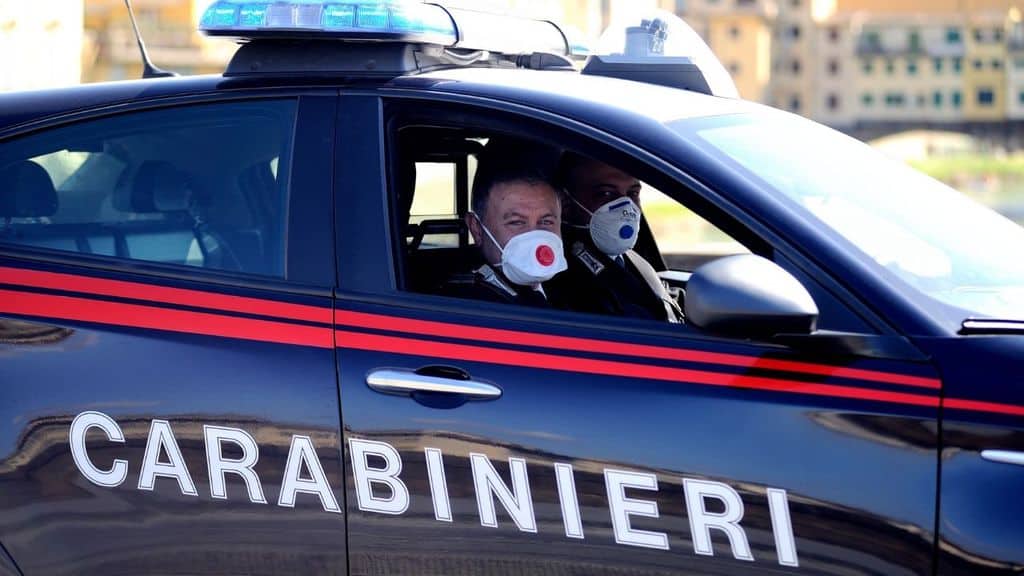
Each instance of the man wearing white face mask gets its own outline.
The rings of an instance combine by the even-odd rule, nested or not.
[[[560,236],[561,220],[561,205],[557,192],[541,173],[524,166],[499,166],[482,160],[474,181],[472,212],[466,216],[466,223],[483,257],[484,264],[471,272],[456,275],[445,284],[445,294],[460,297],[537,306],[549,306],[543,283],[567,268]]]
[[[637,241],[642,216],[639,197],[641,186],[640,180],[608,164],[567,151],[563,156],[559,171],[565,195],[565,221],[563,235],[567,249],[568,271],[559,277],[557,291],[572,296],[558,305],[578,311],[681,322],[683,317],[679,306],[649,263],[632,249]]]

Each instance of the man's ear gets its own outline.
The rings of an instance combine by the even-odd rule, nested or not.
[[[469,231],[473,238],[475,244],[479,246],[483,246],[483,235],[480,223],[476,216],[470,212],[465,215],[465,222]]]

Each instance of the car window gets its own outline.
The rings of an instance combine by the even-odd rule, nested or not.
[[[764,183],[766,188],[799,204],[813,217],[850,242],[876,266],[886,269],[893,277],[932,299],[954,308],[943,312],[958,324],[970,315],[1012,319],[1024,318],[1024,262],[1018,254],[1024,243],[1024,229],[946,186],[882,155],[860,142],[794,116],[770,112],[671,124],[676,131],[699,142],[703,149],[734,165],[738,172]]]
[[[294,99],[206,104],[130,113],[57,127],[0,143],[0,244],[268,276],[283,276],[290,158],[296,108]]]
[[[640,197],[643,212],[668,269],[675,270],[691,271],[703,264],[720,257],[751,252],[745,246],[679,202],[644,182]]]

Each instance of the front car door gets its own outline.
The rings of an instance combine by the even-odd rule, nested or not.
[[[23,574],[275,573],[307,572],[345,574],[346,562],[338,408],[331,329],[333,275],[332,222],[322,207],[329,202],[333,126],[321,121],[336,111],[336,93],[263,93],[135,105],[7,136],[0,143],[0,170],[4,170],[0,247],[0,541]]]
[[[336,313],[336,345],[345,424],[351,574],[671,574],[749,574],[803,572],[822,574],[931,574],[935,520],[937,429],[940,383],[932,367],[916,358],[827,357],[774,345],[711,337],[689,327],[449,299],[399,289],[419,285],[411,246],[408,213],[409,169],[391,168],[396,177],[383,189],[393,210],[391,234],[339,218],[339,296]],[[628,163],[703,206],[714,203],[714,194],[696,183],[669,177],[632,149],[602,144],[598,131],[582,134],[526,115],[468,99],[453,109],[440,104],[434,118],[424,101],[364,97],[363,133],[384,125],[383,142],[360,158],[378,168],[400,153],[401,110],[416,107],[410,127],[439,129],[435,142],[463,131],[467,141],[483,142],[496,133],[566,145],[575,142]],[[819,285],[810,292],[830,299],[829,323],[861,326],[869,340],[876,329],[848,309],[842,299]],[[395,263],[370,275],[340,258],[346,243],[374,253],[363,258]],[[445,250],[456,239],[418,237],[416,247]],[[784,247],[765,235],[753,244],[770,247],[779,261]],[[358,189],[344,188],[341,205]],[[362,180],[359,194],[374,183]]]

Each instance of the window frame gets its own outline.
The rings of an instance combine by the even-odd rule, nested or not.
[[[379,91],[382,109],[385,103],[416,107],[421,110],[428,106],[468,107],[492,117],[502,113],[517,118],[518,131],[525,131],[524,125],[539,126],[562,135],[571,134],[570,142],[563,142],[564,146],[586,153],[595,148],[613,156],[644,165],[646,169],[641,178],[662,191],[754,252],[776,260],[803,281],[823,310],[829,309],[845,317],[834,324],[860,324],[866,337],[893,335],[897,334],[830,275],[819,269],[798,251],[790,250],[773,232],[752,220],[752,213],[740,218],[720,203],[721,197],[701,182],[639,148],[587,124],[581,124],[559,114],[509,102],[490,100],[468,95],[426,93],[399,88]],[[689,325],[682,326],[639,319],[474,301],[470,305],[463,299],[400,290],[399,254],[394,253],[388,264],[395,263],[390,283],[385,283],[386,274],[377,273],[378,285],[377,290],[346,290],[344,278],[340,278],[339,298],[359,302],[452,313],[480,315],[486,317],[525,320],[547,325],[578,325],[610,330],[665,334],[675,337],[735,342],[735,339],[711,335]],[[380,188],[389,212],[389,229],[373,234],[339,238],[339,242],[387,244],[394,250],[400,248],[400,240],[394,237],[397,217],[389,182]],[[390,156],[391,142],[384,140],[382,131],[381,156]],[[685,192],[669,193],[661,180],[669,181]],[[650,178],[649,172],[657,172],[662,180]],[[381,118],[387,132],[387,114]],[[496,123],[487,125],[496,130]]]
[[[333,286],[332,221],[324,217],[318,226],[306,220],[315,212],[310,208],[330,201],[330,188],[323,186],[323,179],[330,179],[330,155],[318,153],[316,147],[309,145],[309,139],[334,138],[334,124],[321,122],[324,114],[334,115],[337,104],[337,89],[302,90],[286,89],[243,90],[221,93],[184,94],[170,97],[147,99],[91,108],[37,122],[3,134],[0,145],[11,143],[21,138],[82,123],[139,114],[200,106],[228,105],[232,103],[291,100],[295,108],[295,122],[291,127],[290,152],[288,176],[285,227],[283,231],[284,276],[270,276],[251,273],[61,250],[40,248],[24,245],[0,243],[0,256],[33,262],[62,264],[113,272],[129,272],[170,279],[199,280],[207,283],[251,287],[267,287],[277,290],[319,294]]]

